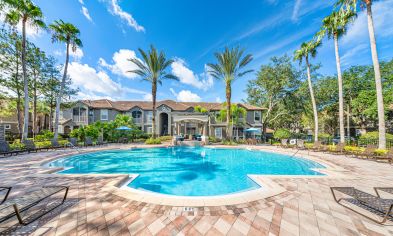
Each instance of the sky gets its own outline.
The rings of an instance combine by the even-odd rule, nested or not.
[[[151,85],[128,71],[136,68],[127,58],[141,58],[137,48],[147,50],[152,45],[165,52],[168,58],[174,59],[174,63],[167,70],[179,77],[179,81],[165,80],[158,89],[157,100],[170,99],[180,101],[198,101],[221,102],[225,100],[225,90],[223,82],[212,78],[208,73],[206,64],[216,62],[214,53],[222,51],[226,47],[240,46],[255,59],[246,67],[255,71],[237,80],[232,85],[232,101],[239,102],[247,98],[246,89],[247,81],[255,78],[256,71],[273,56],[292,55],[302,42],[309,40],[320,28],[322,19],[332,11],[334,1],[330,0],[317,1],[313,0],[250,0],[246,1],[224,0],[122,0],[33,0],[41,8],[47,24],[59,19],[72,23],[80,29],[83,46],[72,53],[69,74],[73,82],[73,86],[80,89],[77,99],[145,100],[151,100]],[[347,33],[339,42],[343,70],[353,65],[372,64],[367,27],[367,18],[363,10],[348,29]],[[390,60],[393,56],[393,0],[382,0],[374,2],[373,8],[379,56],[380,60]],[[49,54],[55,56],[61,65],[65,60],[65,45],[58,43],[52,43],[49,32],[29,29],[27,38]],[[336,69],[333,40],[325,39],[313,62],[323,65],[318,72],[324,75],[335,75]]]

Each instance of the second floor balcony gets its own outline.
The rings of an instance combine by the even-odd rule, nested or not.
[[[80,123],[87,124],[88,122],[88,118],[86,114],[86,116],[82,116],[74,115],[73,117],[73,121],[76,123]]]

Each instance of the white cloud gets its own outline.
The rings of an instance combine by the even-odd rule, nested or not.
[[[152,94],[148,93],[147,93],[143,96],[143,100],[148,101],[152,101]]]
[[[368,49],[369,45],[365,44],[359,44],[344,53],[341,57],[342,66],[343,65],[348,65],[353,57],[358,55],[362,53],[363,52]]]
[[[63,54],[64,53],[60,50],[54,50],[53,53],[54,56],[62,56]]]
[[[377,37],[393,37],[393,21],[388,19],[393,19],[393,1],[382,1],[373,3],[373,16],[375,31]],[[361,43],[362,42],[369,42],[369,37],[368,32],[366,11],[364,10],[359,13],[357,18],[354,22],[349,28],[347,33],[342,39],[343,44],[353,45],[353,42]]]
[[[84,1],[82,0],[77,0],[81,3],[80,4],[84,5]]]
[[[178,93],[177,94],[173,88],[170,88],[171,93],[175,96],[177,101],[182,102],[199,102],[201,101],[201,97],[198,95],[188,90],[182,90]]]
[[[220,97],[216,97],[215,101],[218,103],[221,103],[222,101]]]
[[[76,48],[76,50],[75,51],[71,50],[70,51],[70,55],[73,57],[74,61],[79,61],[83,58],[84,54],[81,48]]]
[[[302,1],[303,0],[296,0],[293,10],[292,14],[292,18],[290,18],[294,21],[297,21],[298,20],[298,16],[300,8]]]
[[[176,59],[171,65],[172,70],[172,74],[176,75],[179,79],[181,83],[187,84],[206,91],[207,90],[213,86],[214,82],[213,78],[206,72],[202,73],[198,77],[193,71],[188,68],[184,60],[180,59]],[[205,70],[206,71],[206,67]]]
[[[110,64],[108,63],[102,58],[99,59],[99,65],[108,69],[113,73],[117,75],[125,77],[131,79],[137,78],[139,76],[135,74],[127,71],[138,69],[138,68],[135,64],[128,60],[132,58],[136,58],[139,60],[136,55],[135,51],[130,50],[126,49],[120,49],[119,51],[114,53],[112,59],[114,64]]]
[[[122,10],[122,9],[119,5],[118,0],[103,0],[107,2],[108,2],[109,6],[108,11],[113,15],[120,17],[121,20],[125,21],[127,25],[133,28],[138,32],[144,32],[145,30],[143,26],[139,25],[132,15]]]
[[[146,92],[122,86],[120,83],[117,83],[110,79],[109,75],[102,71],[98,71],[86,64],[81,64],[77,62],[71,62],[69,66],[68,74],[72,80],[72,86],[81,90],[79,94],[79,98],[86,98],[86,97],[90,99],[95,98],[105,98],[118,99],[123,98],[130,93],[137,94],[141,95],[141,98],[146,98],[148,93]]]
[[[93,21],[89,13],[88,9],[84,6],[82,6],[82,13],[86,18],[87,19],[91,22],[93,22]]]

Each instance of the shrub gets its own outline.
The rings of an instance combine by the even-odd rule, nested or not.
[[[211,136],[209,136],[209,142],[214,143],[216,143],[220,141],[220,140],[215,137]]]
[[[41,141],[39,142],[35,142],[36,149],[37,148],[48,148],[52,146],[50,141]]]
[[[11,150],[21,150],[25,148],[25,145],[24,144],[19,141],[21,140],[16,140],[11,144],[10,145]]]
[[[153,139],[155,138],[150,138],[146,140],[145,143],[146,144],[150,145],[155,144],[161,144],[161,140],[159,138]]]
[[[49,140],[54,138],[54,133],[48,130],[44,130],[41,132],[44,138],[44,140]]]
[[[225,140],[226,141],[222,141],[223,146],[224,145],[237,146],[238,144],[237,143],[233,141]]]
[[[361,140],[364,139],[379,139],[379,132],[377,131],[373,131],[375,132],[369,132],[361,135],[359,139]],[[393,140],[393,134],[386,133],[386,139],[389,139]]]
[[[64,146],[69,144],[69,141],[67,140],[59,140],[58,142],[60,146]]]
[[[43,141],[47,140],[46,139],[44,135],[37,135],[34,137],[34,141],[39,141],[37,142]]]
[[[365,149],[365,148],[353,146],[346,146],[345,145],[344,150],[351,153],[356,154],[362,153]]]
[[[331,135],[327,133],[319,133],[318,136],[318,138],[324,139],[328,139],[332,138],[332,135]]]
[[[273,137],[276,139],[286,139],[290,138],[292,134],[291,133],[288,129],[278,129],[274,132]]]
[[[163,142],[167,141],[171,141],[172,140],[172,136],[162,136],[158,138]]]

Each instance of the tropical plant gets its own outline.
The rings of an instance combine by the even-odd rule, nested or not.
[[[143,62],[136,58],[128,59],[139,68],[128,72],[142,76],[142,80],[151,83],[152,87],[152,101],[153,105],[152,110],[152,126],[153,138],[157,137],[156,136],[156,104],[157,88],[157,84],[161,85],[163,80],[166,79],[178,80],[178,77],[170,73],[166,72],[167,68],[173,63],[173,59],[167,59],[165,53],[162,51],[158,52],[155,47],[151,44],[150,51],[146,52],[139,48],[139,52],[142,56]]]
[[[242,107],[237,104],[231,104],[231,116],[230,120],[231,126],[235,126],[236,128],[236,140],[238,140],[239,139],[238,134],[239,129],[238,128],[245,123],[245,121],[247,114],[247,110],[243,107]],[[224,108],[220,110],[219,115],[217,118],[221,121],[225,121],[227,118],[226,102],[225,104],[224,102]]]
[[[321,41],[319,40],[315,40],[317,41],[311,40],[313,41],[306,42],[301,45],[300,49],[296,50],[294,54],[294,59],[298,61],[301,65],[303,61],[304,58],[306,64],[307,70],[307,77],[309,90],[311,99],[314,117],[314,137],[316,142],[318,139],[319,126],[318,125],[318,114],[317,107],[314,95],[313,87],[311,77],[311,70],[310,61],[309,63],[310,55],[313,59],[316,56],[317,52],[317,48],[321,45]]]
[[[209,111],[207,109],[201,106],[198,105],[194,107],[194,112],[201,113],[206,113]]]
[[[224,51],[220,53],[215,53],[217,63],[208,63],[209,72],[215,79],[221,80],[225,83],[226,93],[226,100],[227,120],[226,118],[227,126],[227,135],[229,140],[232,140],[231,111],[231,103],[232,87],[232,83],[237,79],[244,76],[244,75],[253,71],[254,70],[243,70],[253,59],[251,53],[244,56],[244,49],[240,49],[239,47],[230,48],[226,47]]]
[[[6,14],[5,20],[11,25],[16,26],[20,21],[22,24],[22,34],[21,55],[22,69],[24,89],[24,123],[23,127],[22,140],[26,140],[28,136],[29,118],[29,103],[28,80],[27,70],[26,47],[26,27],[33,27],[38,29],[47,27],[43,21],[43,14],[40,8],[33,3],[29,0],[3,0],[6,5],[10,10]]]
[[[273,137],[278,140],[283,139],[289,139],[292,135],[292,133],[287,129],[279,129],[274,132]]]
[[[375,81],[377,102],[378,112],[378,117],[379,139],[379,149],[386,149],[386,136],[385,119],[384,104],[382,83],[380,66],[378,57],[376,41],[375,36],[375,30],[374,26],[372,10],[372,6],[373,0],[337,0],[336,4],[340,9],[341,11],[352,12],[356,12],[359,5],[365,6],[367,13],[367,19],[370,43],[372,58],[374,69],[374,77]]]
[[[333,38],[334,42],[337,72],[338,83],[339,93],[339,120],[340,142],[345,144],[344,116],[344,107],[343,86],[342,75],[338,43],[338,39],[343,36],[346,32],[348,24],[349,24],[355,15],[352,11],[334,11],[332,14],[324,18],[323,21],[322,29],[317,35],[317,37],[322,37],[320,36],[327,34],[328,38]]]
[[[70,23],[67,23],[61,20],[56,20],[54,23],[49,25],[49,27],[52,32],[52,42],[58,42],[66,44],[66,60],[64,65],[64,69],[62,81],[59,93],[56,101],[55,122],[54,127],[55,139],[59,138],[58,137],[58,130],[60,110],[60,106],[64,90],[66,85],[67,73],[69,61],[70,48],[74,53],[78,47],[82,47],[82,42],[80,38],[80,31],[77,27]]]

